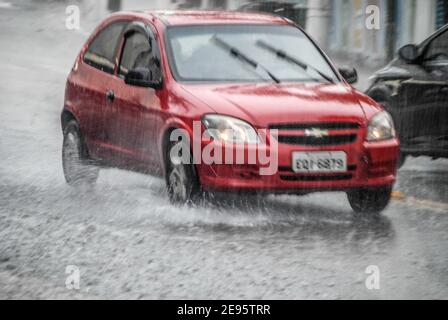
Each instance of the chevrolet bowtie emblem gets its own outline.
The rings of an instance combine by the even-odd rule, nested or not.
[[[329,134],[328,130],[323,130],[316,128],[311,128],[313,129],[305,130],[305,135],[311,137],[319,138],[323,138],[324,136],[328,136]]]

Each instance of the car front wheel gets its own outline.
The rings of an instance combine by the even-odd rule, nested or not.
[[[166,178],[167,190],[170,201],[174,204],[192,204],[198,200],[200,193],[200,185],[194,164],[190,163],[183,163],[182,156],[171,151],[177,146],[176,150],[189,150],[188,147],[183,149],[179,147],[182,142],[177,143],[173,143],[169,149],[167,156],[166,171]]]
[[[367,189],[358,189],[347,192],[347,197],[350,204],[352,208],[356,213],[377,214],[381,213],[388,205],[390,201],[392,192],[392,187],[381,187],[383,188]]]
[[[64,136],[62,152],[62,161],[64,174],[66,181],[69,185],[92,184],[96,182],[99,174],[99,168],[93,166],[88,163],[87,150],[82,138],[79,127],[76,121],[72,120],[67,125],[64,130]]]
[[[400,151],[399,157],[397,161],[397,169],[401,169],[404,165],[406,161],[407,157],[408,156],[404,153]]]

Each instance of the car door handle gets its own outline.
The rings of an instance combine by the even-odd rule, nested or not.
[[[109,90],[106,94],[106,98],[108,102],[113,102],[115,98],[115,95],[113,91],[111,90]]]

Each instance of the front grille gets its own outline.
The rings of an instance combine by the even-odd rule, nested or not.
[[[289,135],[279,135],[277,138],[278,142],[284,144],[298,145],[309,146],[325,146],[336,145],[349,144],[355,142],[357,138],[357,134],[352,134],[348,135],[333,135],[316,138],[316,137],[293,135],[295,136]]]
[[[292,182],[315,182],[342,181],[351,180],[356,173],[357,167],[356,165],[348,165],[346,173],[327,173],[315,174],[311,173],[307,174],[298,174],[293,171],[291,167],[279,167],[280,179],[285,181]]]
[[[295,173],[292,168],[293,167],[284,167],[280,166],[279,169],[280,174],[291,173],[295,174]],[[350,172],[355,172],[357,169],[357,165],[348,165],[347,167],[347,171]]]
[[[329,146],[349,144],[354,143],[357,139],[357,135],[360,124],[353,122],[324,122],[320,123],[300,123],[278,124],[269,125],[269,130],[278,130],[278,135],[273,136],[282,144],[296,145],[321,147],[322,146]],[[322,132],[321,136],[311,135],[316,132]],[[308,131],[312,133],[307,136]]]
[[[359,129],[360,127],[359,123],[345,122],[336,122],[332,123],[313,123],[279,124],[273,124],[269,126],[269,130],[310,130],[316,128],[322,130],[346,130]]]
[[[289,182],[298,181],[308,182],[323,181],[340,181],[349,180],[353,178],[353,174],[343,174],[339,175],[319,176],[305,176],[293,175],[295,176],[287,175],[281,175],[280,178],[285,181],[291,181]]]

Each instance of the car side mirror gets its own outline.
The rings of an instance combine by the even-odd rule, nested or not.
[[[124,79],[125,83],[129,85],[144,87],[146,87],[156,89],[161,89],[162,87],[162,81],[160,80],[153,80],[151,76],[151,72],[148,68],[138,68],[129,70]]]
[[[399,49],[398,54],[401,59],[408,63],[412,63],[414,62],[418,59],[419,55],[419,51],[417,46],[413,44],[408,44]]]
[[[355,84],[358,80],[358,75],[356,70],[357,69],[345,66],[338,69],[340,73],[346,81],[350,84]]]

